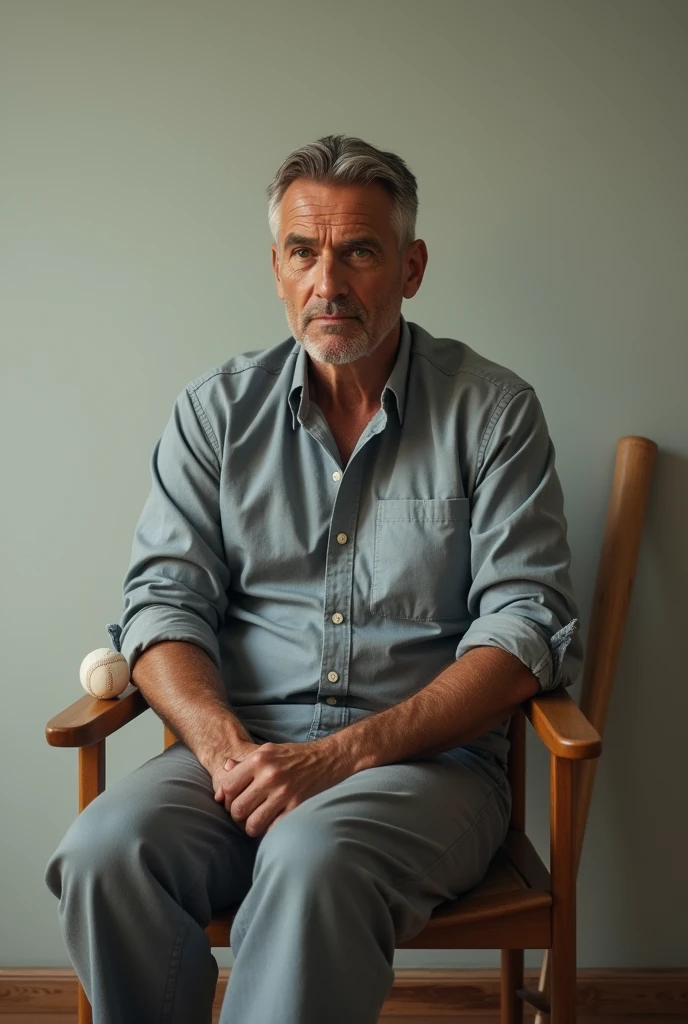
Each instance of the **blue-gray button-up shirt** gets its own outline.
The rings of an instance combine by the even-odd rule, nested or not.
[[[123,591],[120,644],[131,668],[144,649],[161,640],[185,640],[200,646],[218,666],[232,710],[257,740],[304,741],[336,731],[362,716],[389,708],[416,692],[470,648],[489,644],[515,654],[537,677],[543,690],[572,683],[581,667],[582,650],[569,571],[570,554],[554,449],[540,403],[531,384],[457,340],[435,337],[402,316],[397,360],[381,395],[381,408],[364,429],[345,467],[322,410],[309,398],[307,351],[292,337],[273,347],[234,356],[188,384],[180,393],[151,457],[152,487],[137,524]],[[508,721],[466,746],[480,755],[506,759]]]

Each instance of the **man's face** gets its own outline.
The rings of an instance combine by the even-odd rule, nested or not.
[[[372,354],[397,325],[408,274],[408,259],[399,250],[398,237],[392,221],[393,200],[379,184],[328,186],[298,179],[290,185],[283,196],[280,209],[279,247],[272,245],[272,257],[279,297],[284,301],[287,320],[293,337],[302,344],[313,359],[330,363],[347,363]]]

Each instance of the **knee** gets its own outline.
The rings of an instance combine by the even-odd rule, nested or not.
[[[115,797],[106,791],[85,808],[72,823],[49,860],[45,872],[45,884],[60,899],[68,886],[73,890],[91,889],[96,886],[114,892],[133,872],[143,869],[165,880],[170,858],[165,855],[166,846],[169,852],[170,836],[165,837],[166,827],[164,809],[159,806],[134,806]]]
[[[73,883],[84,883],[101,875],[111,873],[121,859],[126,839],[121,816],[114,816],[99,797],[83,810],[71,824],[48,862],[45,872],[45,884],[56,897],[61,898],[67,885]]]

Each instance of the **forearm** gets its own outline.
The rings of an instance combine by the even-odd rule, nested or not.
[[[193,643],[181,641],[160,641],[144,651],[133,665],[132,680],[141,691],[148,703],[165,723],[192,751],[208,771],[240,751],[245,744],[254,742],[246,729],[229,707],[220,675],[214,663],[202,649]]]
[[[515,709],[538,691],[538,680],[519,659],[498,647],[479,647],[468,651],[421,690],[397,705],[358,721],[331,735],[322,741],[335,749],[338,756],[348,761],[352,774],[366,768],[431,756],[464,744],[486,733],[510,716]]]

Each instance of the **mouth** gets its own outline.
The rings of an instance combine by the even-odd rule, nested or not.
[[[313,319],[317,320],[321,320],[327,322],[333,322],[350,319],[354,319],[355,317],[341,315],[343,316],[324,316],[314,317]]]

